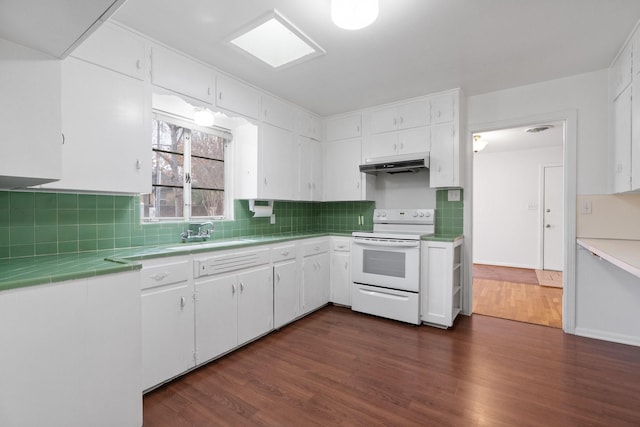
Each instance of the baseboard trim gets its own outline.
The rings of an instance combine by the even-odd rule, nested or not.
[[[623,344],[636,346],[640,346],[640,337],[636,336],[627,335],[619,334],[593,329],[577,327],[575,329],[575,335],[590,338]]]

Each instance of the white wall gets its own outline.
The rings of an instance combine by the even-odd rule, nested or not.
[[[608,69],[471,97],[468,100],[468,128],[472,131],[489,130],[485,126],[502,122],[515,122],[523,118],[552,115],[557,112],[575,110],[577,115],[576,144],[576,166],[570,168],[577,178],[577,195],[606,194],[610,186],[610,142],[608,130]],[[575,269],[575,285],[574,289],[565,288],[565,297],[571,300],[563,305],[565,330],[591,337],[640,344],[640,330],[630,329],[628,325],[637,324],[637,314],[640,309],[640,286],[631,286],[608,268],[603,270],[599,276],[600,280],[587,280],[593,269],[587,262],[588,258],[581,255],[576,260],[577,250],[575,240],[571,238],[566,247],[572,250],[564,256],[570,261],[565,270]],[[472,225],[468,221],[464,223],[466,239],[472,236]],[[567,230],[575,230],[576,220],[575,216],[565,224]],[[472,208],[465,203],[465,218],[472,218]],[[469,177],[466,184],[465,198],[473,189]],[[573,303],[574,315],[567,319],[567,307]],[[565,165],[571,165],[572,159],[565,159]],[[472,166],[468,162],[467,167],[469,173]],[[572,200],[574,210],[577,200]]]
[[[569,110],[577,110],[578,118],[577,141],[577,194],[606,194],[609,189],[609,150],[607,142],[609,138],[608,127],[608,69],[590,73],[474,96],[468,97],[467,112],[469,128],[473,130],[485,124],[531,117]]]
[[[545,165],[562,163],[562,146],[528,150],[493,152],[481,152],[474,154],[473,177],[473,263],[499,265],[526,268],[541,268],[540,210],[541,190],[540,166]]]
[[[415,173],[385,174],[378,174],[375,179],[375,196],[376,208],[436,209],[436,190],[429,188],[429,172],[427,168]]]

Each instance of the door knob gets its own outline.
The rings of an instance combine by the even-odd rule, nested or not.
[[[544,227],[549,228],[552,226],[550,224],[545,224],[547,225]]]
[[[552,211],[550,209],[546,209],[547,214],[548,213]]]

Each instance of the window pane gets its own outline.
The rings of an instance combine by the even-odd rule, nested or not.
[[[194,187],[210,189],[223,190],[224,188],[224,162],[213,160],[192,157],[192,163],[191,167],[192,171],[192,186]]]
[[[184,136],[189,132],[182,127],[165,122],[153,119],[152,122],[152,148],[155,149],[180,153],[184,153],[184,143],[185,139]]]
[[[206,157],[211,159],[224,160],[224,139],[213,135],[193,130],[191,137],[191,150],[193,156],[197,156]]]
[[[180,155],[154,151],[152,158],[152,185],[183,186],[184,166],[184,156]]]
[[[162,217],[183,217],[184,215],[183,211],[184,203],[184,189],[178,188],[154,187],[151,195],[150,206],[151,208],[155,208],[155,217],[161,218]],[[154,215],[148,215],[152,217]]]
[[[224,191],[204,190],[192,190],[192,203],[191,216],[224,216]]]

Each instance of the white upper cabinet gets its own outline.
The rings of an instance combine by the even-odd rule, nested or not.
[[[20,188],[49,182],[59,179],[62,173],[61,94],[61,61],[43,53],[0,39],[0,117],[0,125],[3,134],[2,153],[0,157],[0,189]]]
[[[62,180],[44,186],[52,189],[127,193],[148,193],[151,189],[151,170],[150,127],[149,122],[150,106],[144,82],[71,57],[63,62],[62,82],[63,86],[62,125],[64,135]]]
[[[0,28],[2,28],[3,37],[25,46],[47,53],[58,58],[64,58],[97,28],[102,25],[126,0],[66,0],[62,2],[53,2],[49,0],[40,0],[18,1],[0,1]]]
[[[293,141],[291,132],[266,124],[262,124],[262,139],[260,147],[259,156],[261,160],[262,181],[258,185],[263,188],[258,193],[258,197],[270,199],[292,200],[294,197],[294,191],[297,174],[297,167],[295,161]]]
[[[323,175],[322,164],[322,147],[321,143],[300,135],[298,142],[298,199],[305,201],[318,201],[322,200],[322,179]]]
[[[413,129],[405,130],[398,132],[392,132],[370,135],[368,147],[369,151],[367,158],[371,158],[384,157],[396,155],[404,155],[414,153],[424,153],[429,151],[430,147],[430,131],[428,127],[421,127]]]
[[[462,168],[464,153],[460,146],[460,137],[461,117],[460,106],[462,98],[461,90],[454,90],[431,97],[431,117],[430,164],[429,170],[430,182],[430,187],[434,188],[451,187],[460,187],[463,181],[462,174]]]
[[[637,76],[640,72],[640,31],[636,31],[636,32],[632,40],[632,72],[633,76]]]
[[[105,23],[88,38],[73,52],[72,56],[129,76],[139,79],[144,81],[148,67],[148,53],[143,39],[113,24]]]
[[[215,105],[227,110],[233,112],[255,119],[261,118],[260,105],[260,93],[254,89],[230,78],[218,75],[217,80],[217,87]]]
[[[151,80],[152,84],[212,104],[215,91],[214,88],[214,72],[208,67],[196,61],[161,46],[154,46],[152,49],[152,59]]]
[[[319,141],[322,140],[322,124],[321,119],[305,111],[301,110],[297,110],[295,120],[295,130],[299,135]]]
[[[326,140],[329,141],[357,138],[362,135],[362,119],[360,114],[326,120]]]
[[[266,95],[262,95],[262,104],[261,117],[262,121],[286,130],[292,130],[293,126],[293,111],[289,105],[273,97]]]
[[[624,91],[631,82],[632,78],[632,58],[633,48],[631,43],[627,44],[614,63],[610,73],[611,95],[612,99],[614,99]]]
[[[614,168],[614,192],[618,193],[623,192],[630,191],[632,183],[631,171],[632,151],[632,87],[627,87],[614,101],[613,105],[614,111],[614,159],[615,163]]]
[[[362,174],[359,170],[359,166],[361,162],[361,139],[350,139],[348,140],[328,142],[324,143],[324,201],[338,201],[363,200],[363,183]]]
[[[374,111],[370,113],[370,133],[374,134],[423,126],[427,126],[430,122],[430,105],[427,98],[422,100],[414,101],[395,107],[386,108]]]
[[[450,92],[449,92],[431,97],[431,124],[434,125],[444,123],[452,122],[457,114],[456,113],[457,111],[455,99],[455,93]]]

